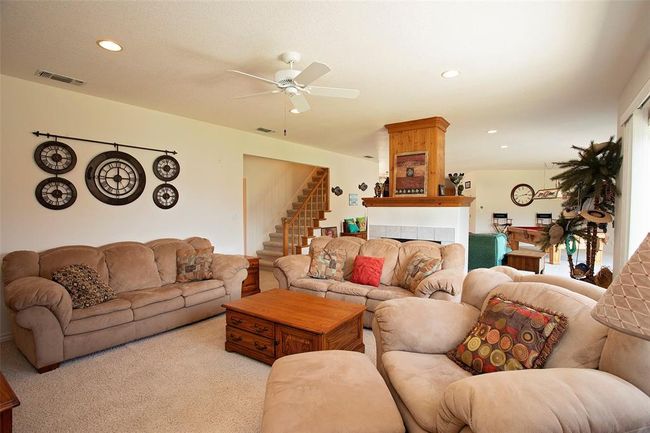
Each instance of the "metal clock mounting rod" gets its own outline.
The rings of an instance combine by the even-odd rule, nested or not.
[[[44,136],[48,138],[56,138],[79,141],[102,144],[113,146],[144,150],[176,155],[178,152],[174,151],[160,149],[152,148],[123,144],[89,139],[74,137],[47,133],[45,132],[35,131],[31,133],[37,137]]]

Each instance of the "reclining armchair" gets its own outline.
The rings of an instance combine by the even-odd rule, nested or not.
[[[409,432],[474,433],[511,433],[529,431],[550,433],[583,432],[650,432],[650,342],[626,335],[602,325],[591,317],[591,311],[604,290],[595,286],[566,278],[539,275],[525,276],[511,268],[499,267],[491,269],[476,269],[465,277],[460,304],[438,300],[411,298],[389,300],[378,306],[373,322],[373,330],[377,344],[377,367],[384,378],[395,400]],[[554,348],[543,369],[520,370],[490,373],[473,376],[448,358],[446,352],[455,348],[463,340],[476,322],[488,299],[496,293],[509,299],[564,314],[568,320],[566,331]]]

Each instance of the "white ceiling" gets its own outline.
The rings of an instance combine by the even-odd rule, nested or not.
[[[570,146],[587,144],[591,139],[604,140],[616,132],[617,98],[650,42],[650,2],[441,2],[431,3],[289,2],[1,2],[1,69],[4,74],[249,131],[261,126],[283,131],[285,102],[280,94],[235,101],[232,96],[266,90],[265,84],[227,73],[226,69],[234,68],[269,77],[285,65],[276,58],[282,51],[297,50],[303,54],[303,67],[316,60],[328,64],[333,71],[313,84],[357,88],[362,92],[357,101],[310,97],[312,111],[298,115],[287,114],[288,140],[357,156],[369,154],[384,160],[388,141],[383,124],[438,115],[444,116],[451,124],[447,136],[447,167],[466,171],[474,169],[543,168],[543,162],[571,158]],[[79,88],[34,77],[37,67],[85,80],[87,84]],[[124,45],[125,51],[115,54],[99,49],[94,42],[100,38],[113,39]],[[462,76],[451,81],[440,78],[441,71],[458,68]],[[499,129],[499,134],[487,135],[487,129]]]

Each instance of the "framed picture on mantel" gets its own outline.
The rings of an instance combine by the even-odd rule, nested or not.
[[[411,152],[399,153],[395,155],[394,172],[395,170],[395,196],[427,196],[428,158],[428,151]]]

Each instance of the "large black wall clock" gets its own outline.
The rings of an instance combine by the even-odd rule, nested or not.
[[[177,178],[179,174],[180,170],[180,165],[176,159],[168,155],[162,155],[155,159],[153,165],[153,169],[155,176],[159,179],[163,181],[171,181]]]
[[[142,166],[135,158],[126,153],[118,151],[108,151],[100,154],[91,160],[87,167],[85,177],[87,186],[93,196],[103,202],[112,205],[124,205],[133,202],[142,194],[146,183],[146,176]]]
[[[52,174],[62,174],[71,171],[75,166],[77,161],[77,157],[74,151],[71,147],[64,143],[56,141],[47,141],[40,144],[36,149],[34,153],[34,158],[37,165],[43,170]]]
[[[169,184],[161,184],[154,189],[153,194],[153,198],[154,202],[159,208],[164,209],[169,209],[173,207],[177,204],[179,198],[179,194],[177,189],[173,185]]]
[[[77,197],[77,192],[75,186],[69,181],[63,178],[55,177],[51,177],[44,180],[38,184],[35,190],[35,195],[38,202],[43,206],[49,209],[60,210],[70,207],[75,201]]]

